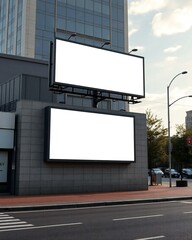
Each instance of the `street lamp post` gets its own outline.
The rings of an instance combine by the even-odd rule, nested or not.
[[[176,77],[177,77],[182,74],[186,74],[187,72],[188,71],[184,71],[180,73],[175,76],[171,81],[167,87],[167,105],[168,121],[168,153],[169,169],[169,186],[172,187],[171,172],[171,154],[172,148],[171,144],[170,129],[170,106],[174,104],[176,102],[183,98],[188,97],[190,96],[188,96],[182,97],[176,100],[172,103],[170,105],[169,98],[169,90],[170,86]]]

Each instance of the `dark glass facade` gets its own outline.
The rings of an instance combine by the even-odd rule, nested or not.
[[[3,53],[18,55],[21,55],[21,45],[22,27],[23,7],[23,0],[1,0],[0,3],[0,52]]]
[[[6,40],[6,27],[7,29],[6,20],[6,0],[1,0],[0,5],[0,52],[5,52],[6,49],[5,48],[6,44],[5,46]]]
[[[104,47],[119,51],[125,51],[127,27],[126,17],[127,11],[127,5],[125,0],[32,0],[0,0],[0,53],[4,53],[40,59],[46,60],[49,59],[49,43],[53,40],[55,36],[65,39],[69,39],[72,33],[76,33],[76,37],[70,40],[100,47],[107,41],[110,41],[110,45]]]
[[[71,40],[95,46],[102,46],[106,41],[110,41],[111,45],[105,46],[115,50],[120,51],[124,51],[124,36],[125,32],[124,13],[124,0],[116,1],[118,0],[59,0],[55,1],[47,0],[37,0],[36,32],[35,37],[36,38],[35,57],[41,59],[47,59],[50,40],[54,39],[54,34],[58,37],[65,39],[70,38],[71,34],[76,33],[76,36]]]

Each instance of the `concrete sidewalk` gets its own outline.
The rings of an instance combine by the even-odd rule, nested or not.
[[[170,188],[166,183],[162,185],[149,186],[149,190],[139,191],[118,192],[100,193],[78,194],[55,195],[25,196],[0,196],[0,211],[36,210],[45,209],[67,208],[80,207],[96,206],[122,204],[129,204],[134,203],[162,201],[179,200],[183,200],[192,199],[192,186],[184,187],[174,187]]]

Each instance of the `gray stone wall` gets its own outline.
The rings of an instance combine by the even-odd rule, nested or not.
[[[16,179],[15,186],[16,194],[20,195],[45,194],[76,193],[101,192],[139,190],[144,190],[148,189],[147,164],[147,146],[146,123],[146,119],[145,114],[131,113],[127,113],[131,116],[135,116],[135,121],[136,125],[135,129],[136,135],[136,162],[132,163],[76,163],[49,163],[44,161],[44,108],[47,106],[55,106],[61,108],[62,104],[57,104],[33,101],[22,100],[22,101],[17,102],[17,108],[16,112],[17,116],[17,125],[16,170]]]

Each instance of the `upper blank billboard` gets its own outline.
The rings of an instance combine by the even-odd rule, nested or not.
[[[103,49],[80,44],[74,43],[67,41],[56,39],[55,41],[54,72],[54,76],[53,83],[63,84],[70,86],[78,86],[85,88],[89,88],[97,90],[101,90],[114,93],[120,93],[125,95],[132,96],[144,97],[144,58],[139,56],[135,56]]]
[[[45,137],[46,143],[46,159],[49,161],[69,161],[73,160],[78,161],[85,161],[126,162],[131,162],[135,161],[135,144],[134,121],[134,117],[125,115],[121,116],[122,115],[103,114],[94,112],[87,112],[65,109],[47,108],[47,130],[48,136]]]

